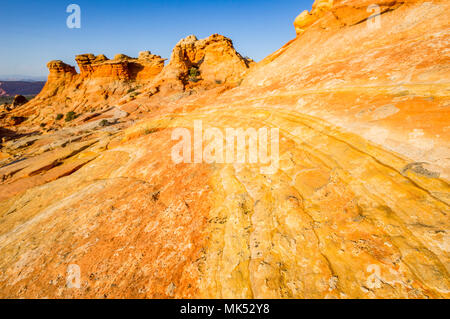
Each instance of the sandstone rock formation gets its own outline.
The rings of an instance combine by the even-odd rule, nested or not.
[[[113,60],[109,60],[103,55],[96,56],[92,54],[86,54],[77,56],[76,59],[82,76],[91,79],[100,78],[124,81],[141,81],[150,80],[159,73],[160,73],[164,66],[164,60],[159,56],[153,55],[149,51],[145,52],[141,52],[138,59],[134,59],[122,54],[116,55]]]
[[[13,135],[9,131],[0,153],[0,297],[97,298],[450,298],[449,212],[450,198],[449,70],[450,5],[449,1],[383,1],[351,0],[328,2],[321,12],[321,0],[313,8],[315,23],[296,23],[302,30],[298,37],[248,70],[246,60],[233,53],[225,37],[215,36],[200,41],[191,36],[179,42],[168,65],[132,101],[124,94],[122,104],[80,116],[77,124],[40,134],[22,124]],[[174,163],[171,154],[178,141],[173,139],[174,128],[184,128],[193,134],[194,121],[202,121],[203,127],[225,132],[227,128],[279,128],[279,164],[273,175],[260,171],[264,163]],[[371,14],[366,8],[374,2],[382,9],[380,29],[364,18]],[[82,77],[60,64],[58,81],[80,82]],[[80,271],[80,288],[67,286],[69,266],[76,265]],[[92,57],[85,57],[86,71],[109,77],[113,72],[90,71]],[[117,65],[130,59],[121,55],[112,61]],[[73,95],[74,103],[83,103],[84,94]],[[196,69],[196,81],[189,81],[191,67]],[[214,87],[216,78],[231,84]],[[41,96],[41,108],[53,98]],[[230,85],[242,77],[241,85]],[[102,118],[112,125],[100,125]]]
[[[20,106],[27,103],[29,101],[22,95],[16,95],[13,100],[12,105],[13,108]]]
[[[30,117],[30,123],[53,122],[55,115],[60,113],[64,114],[71,111],[82,114],[94,110],[104,110],[115,104],[122,104],[132,101],[143,92],[146,97],[159,93],[156,104],[161,103],[161,98],[171,98],[174,93],[182,94],[195,88],[205,90],[221,86],[228,88],[237,85],[254,62],[250,59],[242,57],[234,48],[231,40],[216,33],[208,38],[199,41],[194,35],[180,41],[175,47],[169,64],[164,67],[164,59],[147,51],[140,52],[138,58],[132,58],[122,54],[118,54],[111,60],[103,55],[85,54],[76,56],[76,61],[80,70],[80,75],[76,72],[75,68],[60,61],[52,61],[48,63],[49,73],[48,81],[40,94],[30,103],[12,116],[25,116]],[[189,74],[194,68],[198,74],[195,78]],[[139,112],[144,111],[135,106],[134,110]],[[48,104],[43,109],[42,103]]]
[[[323,16],[324,14],[332,9],[334,0],[316,0],[313,5],[311,12],[305,10],[297,16],[294,22],[294,25],[297,35],[303,33],[306,28],[311,25]]]
[[[105,110],[116,103],[126,95],[128,91],[133,91],[151,81],[162,69],[165,61],[159,56],[148,54],[136,59],[119,57],[112,60],[107,59],[104,55],[83,54],[75,57],[81,74],[76,73],[75,68],[61,61],[52,61],[48,63],[49,73],[48,81],[39,95],[24,107],[11,116],[29,116],[31,123],[54,122],[56,114],[65,114],[72,111],[78,114],[84,114],[93,110]],[[45,106],[41,107],[44,102]]]
[[[326,29],[332,28],[335,26],[350,26],[365,22],[369,19],[374,19],[385,13],[393,10],[405,4],[413,4],[422,1],[414,0],[375,1],[369,0],[316,0],[314,3],[310,12],[306,10],[301,13],[294,21],[294,25],[297,35],[302,34],[305,30],[314,25],[319,28]]]
[[[169,63],[157,77],[149,90],[152,92],[161,92],[165,94],[183,91],[187,88],[199,86],[205,88],[209,88],[220,85],[236,85],[243,77],[250,67],[254,62],[243,57],[236,51],[230,39],[218,34],[214,34],[207,38],[199,40],[193,35],[187,37],[179,41],[173,50]]]

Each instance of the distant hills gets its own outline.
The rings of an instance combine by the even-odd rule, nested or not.
[[[45,81],[0,81],[0,96],[4,97],[9,96],[14,96],[19,94],[22,95],[37,95],[41,91],[45,84]]]
[[[46,81],[47,77],[45,76],[39,76],[21,75],[0,75],[0,82],[7,81],[18,81],[33,82],[37,82]]]

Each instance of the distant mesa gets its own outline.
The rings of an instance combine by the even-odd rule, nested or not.
[[[45,84],[45,82],[38,82],[32,81],[34,82],[22,81],[0,81],[0,97],[12,97],[16,95],[37,95],[41,91]]]

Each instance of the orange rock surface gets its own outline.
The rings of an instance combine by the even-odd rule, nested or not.
[[[131,99],[121,79],[132,75],[129,65],[144,60],[157,61],[147,52],[135,60],[121,55],[112,60],[90,56],[79,58],[81,74],[77,75],[72,68],[58,61],[51,63],[49,80],[40,97],[12,112],[28,116],[29,120],[14,128],[4,128],[0,162],[0,297],[51,298],[450,298],[450,192],[449,181],[450,101],[450,3],[446,1],[346,1],[316,1],[312,11],[296,19],[297,37],[256,65],[236,53],[228,39],[216,34],[202,41],[191,36],[178,43],[167,66],[138,89],[140,93]],[[175,163],[171,156],[177,141],[172,138],[175,128],[185,128],[193,134],[195,121],[201,121],[204,129],[214,128],[223,133],[228,128],[279,128],[279,165],[271,174],[261,171],[261,163]],[[39,130],[36,123],[55,113],[50,105],[79,83],[81,89],[66,104],[97,108],[70,123],[49,123]],[[99,81],[116,92],[106,99],[87,83]],[[80,272],[79,288],[68,285],[68,269],[75,264]],[[367,8],[374,3],[380,7],[379,25],[369,18],[374,11]],[[199,71],[192,77],[191,67]]]

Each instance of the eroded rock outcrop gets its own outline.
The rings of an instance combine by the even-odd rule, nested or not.
[[[311,11],[304,10],[294,21],[294,25],[297,35],[301,34],[307,29],[314,25],[319,28],[326,29],[332,28],[336,26],[349,26],[358,24],[366,21],[369,19],[374,19],[387,12],[394,10],[402,5],[420,2],[420,0],[396,0],[392,1],[378,0],[316,0],[313,5]]]
[[[297,35],[303,33],[306,28],[311,25],[323,16],[326,12],[330,11],[333,6],[333,2],[336,0],[316,0],[313,5],[311,12],[304,10],[301,14],[297,16],[294,22],[294,25]]]
[[[221,86],[228,88],[235,86],[241,81],[245,74],[254,63],[251,59],[242,57],[234,48],[231,40],[217,33],[205,39],[199,41],[194,35],[180,41],[175,47],[168,65],[164,66],[164,59],[147,51],[140,52],[138,58],[133,58],[119,53],[112,60],[103,55],[86,54],[75,56],[81,74],[76,73],[75,68],[61,61],[52,61],[48,63],[49,73],[48,81],[40,94],[15,116],[29,116],[32,123],[53,122],[56,114],[64,114],[68,112],[85,113],[92,110],[100,110],[105,109],[115,104],[122,105],[134,100],[139,94],[146,92],[145,96],[158,94],[158,102],[165,98],[170,98],[173,93],[181,93],[194,88],[201,90],[205,90]],[[139,112],[139,103],[130,108]],[[41,103],[46,103],[48,107],[42,108]]]
[[[187,37],[179,41],[173,50],[169,64],[163,70],[155,80],[153,86],[163,93],[177,91],[182,91],[187,87],[191,87],[200,86],[204,88],[208,88],[224,84],[232,85],[241,81],[247,71],[254,62],[252,60],[242,57],[235,49],[230,39],[218,34],[215,34],[207,38],[199,40],[193,35]]]
[[[48,80],[55,80],[64,79],[69,78],[67,79],[71,80],[73,76],[77,75],[77,73],[74,67],[67,64],[59,60],[54,60],[56,61],[50,61],[47,65],[48,70],[49,68],[49,73]]]
[[[122,54],[116,55],[113,60],[110,60],[103,55],[96,56],[92,54],[79,55],[76,58],[82,76],[88,78],[99,78],[124,81],[149,81],[159,73],[160,73],[164,66],[164,60],[159,56],[152,54],[148,51],[140,53],[139,58],[135,59]]]
[[[22,105],[26,104],[28,101],[28,99],[22,95],[15,95],[11,105],[13,109],[14,108],[15,108]]]
[[[117,55],[114,59],[110,60],[104,55],[85,54],[76,56],[76,61],[80,70],[78,75],[75,68],[59,60],[48,62],[49,75],[48,79],[43,89],[35,99],[16,112],[13,116],[29,116],[31,123],[54,122],[57,114],[65,114],[72,111],[80,114],[95,110],[107,109],[116,103],[131,91],[136,91],[136,88],[146,85],[164,68],[164,59],[149,52],[141,53],[139,58],[131,58],[124,55]],[[46,106],[42,107],[43,102]]]

